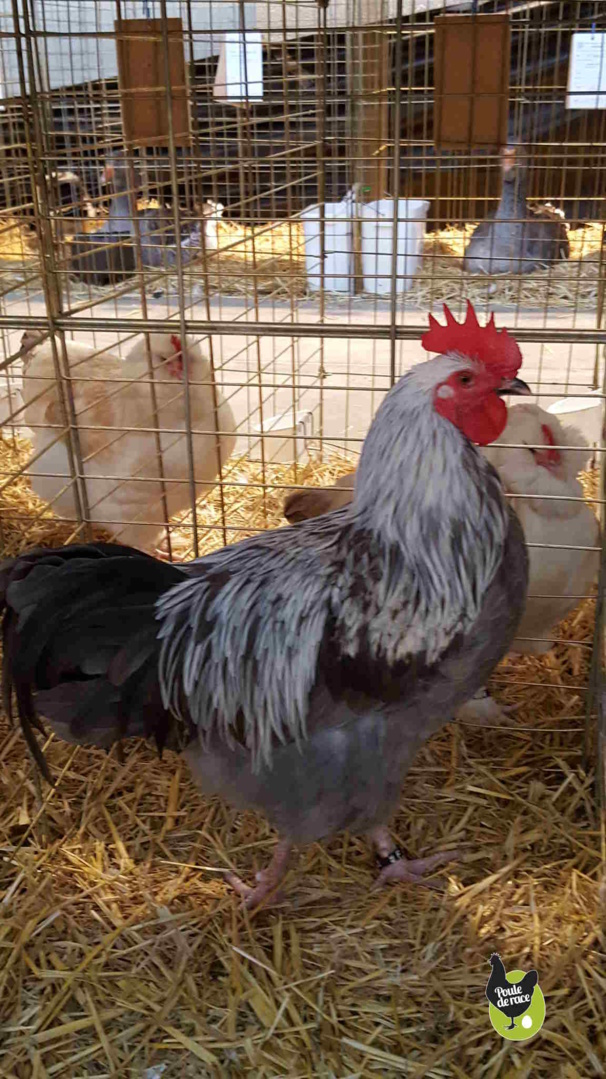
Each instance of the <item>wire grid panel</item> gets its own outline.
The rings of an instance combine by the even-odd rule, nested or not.
[[[544,409],[563,397],[603,400],[603,300],[604,112],[565,108],[572,33],[606,31],[606,13],[599,2],[480,2],[479,14],[509,13],[511,38],[507,155],[493,149],[442,150],[434,145],[434,18],[460,5],[428,1],[346,0],[327,9],[315,3],[41,3],[23,0],[0,6],[2,109],[1,257],[4,431],[23,434],[3,472],[4,491],[28,490],[26,476],[40,496],[11,505],[23,544],[60,523],[62,540],[105,532],[183,558],[278,522],[287,488],[323,484],[354,465],[370,420],[393,380],[422,357],[417,338],[444,301],[460,316],[467,299],[517,332],[525,354],[525,375]],[[180,18],[179,42],[187,72],[188,136],[183,144],[172,128],[152,144],[125,139],[125,96],[118,78],[118,44],[130,40],[127,19],[154,19],[145,35],[159,56],[155,101],[171,115],[171,19]],[[22,331],[51,333],[49,340],[19,354]],[[492,219],[478,258],[472,259],[477,224]],[[600,423],[589,438],[602,465]],[[134,102],[144,108],[149,89]]]

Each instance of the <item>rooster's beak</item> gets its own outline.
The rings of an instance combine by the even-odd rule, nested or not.
[[[502,383],[501,387],[496,390],[496,394],[500,396],[509,395],[531,395],[532,392],[529,386],[522,380],[518,378],[513,378]]]

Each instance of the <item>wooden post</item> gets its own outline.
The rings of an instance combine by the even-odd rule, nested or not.
[[[350,67],[349,81],[352,104],[352,144],[354,164],[353,178],[356,195],[356,219],[359,217],[359,205],[383,197],[387,192],[388,140],[388,89],[390,84],[389,41],[387,30],[374,29],[350,31],[350,47],[348,52]],[[383,5],[382,0],[360,0],[358,7],[360,22],[365,25],[380,24]],[[362,292],[361,223],[358,219],[353,226],[355,291]]]

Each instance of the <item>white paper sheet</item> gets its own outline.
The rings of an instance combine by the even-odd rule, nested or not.
[[[240,32],[232,32],[224,34],[224,42],[222,46],[212,95],[217,99],[233,102],[240,101],[258,101],[263,99],[262,38],[261,32],[254,31],[244,34]]]
[[[566,105],[567,109],[591,109],[606,108],[606,32],[575,32],[572,37]]]

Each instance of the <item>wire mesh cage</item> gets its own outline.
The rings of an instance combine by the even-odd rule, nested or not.
[[[444,301],[458,318],[470,299],[481,318],[494,312],[520,343],[536,410],[518,411],[493,458],[523,522],[533,564],[530,595],[535,615],[490,681],[491,697],[469,714],[467,735],[453,735],[428,757],[440,773],[455,769],[462,736],[472,748],[474,791],[489,816],[492,797],[530,803],[540,818],[541,798],[570,797],[557,824],[541,817],[550,836],[569,827],[573,851],[559,852],[583,878],[578,890],[597,878],[601,819],[592,798],[598,729],[603,744],[603,507],[605,84],[606,9],[598,0],[267,0],[258,4],[236,0],[0,0],[0,327],[2,332],[0,542],[5,555],[80,539],[111,538],[180,562],[285,522],[313,515],[348,501],[361,445],[378,406],[393,383],[423,356],[417,341]],[[514,708],[518,741],[503,764],[513,795],[484,772],[482,710],[495,727]],[[384,1037],[385,1057],[361,1054],[355,1023],[343,1020],[352,1074],[367,1058],[388,1070],[405,1044],[397,1023]],[[534,736],[560,762],[540,791],[528,784]],[[20,810],[9,801],[7,829],[39,821],[23,771]],[[308,1050],[300,1030],[292,1054],[258,1074],[293,1074]],[[597,88],[586,88],[572,59],[578,46],[598,64]],[[581,1036],[567,1031],[570,1058],[591,1058],[589,1018]],[[240,1074],[240,1047],[228,1061],[216,1046],[207,1051],[221,1074]],[[517,823],[492,823],[513,864]],[[169,795],[161,842],[175,829],[179,779]],[[10,1037],[17,1063],[29,1058],[22,1028]],[[114,1074],[126,1074],[127,1053],[108,1051]],[[417,1058],[423,1068],[440,1040],[428,1036]],[[50,1074],[71,1074],[75,1059],[65,1053]],[[442,829],[449,811],[447,794],[435,817]],[[468,1056],[463,1071],[475,1076],[481,1063]],[[509,933],[520,946],[529,921]],[[9,734],[6,760],[17,751]],[[94,764],[81,766],[90,783]]]

